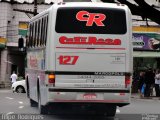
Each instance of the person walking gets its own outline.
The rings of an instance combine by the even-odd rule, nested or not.
[[[152,86],[155,82],[155,74],[154,74],[152,69],[150,68],[146,71],[145,75],[145,79],[144,82],[146,86],[145,89],[144,93],[144,97],[150,97],[151,89],[151,84]]]
[[[143,98],[144,97],[144,93],[142,92],[142,88],[144,84],[145,77],[145,73],[146,72],[142,71],[139,73],[138,86],[138,91],[140,95],[140,98]]]
[[[17,78],[17,76],[14,70],[13,72],[10,78],[11,78],[12,85],[14,82],[16,82]]]
[[[160,97],[160,69],[157,69],[155,77],[155,85],[156,97]]]

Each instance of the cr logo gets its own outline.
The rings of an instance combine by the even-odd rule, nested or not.
[[[93,22],[94,23],[98,26],[105,26],[102,21],[103,21],[107,18],[106,17],[104,14],[98,13],[90,13],[86,11],[79,11],[76,15],[76,19],[80,21],[86,21],[86,23],[87,21],[86,26],[93,26]]]

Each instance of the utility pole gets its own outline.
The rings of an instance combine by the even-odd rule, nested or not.
[[[38,14],[37,11],[37,0],[34,0],[34,16]]]

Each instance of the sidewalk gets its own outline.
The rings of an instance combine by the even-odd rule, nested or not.
[[[11,87],[6,87],[4,88],[0,88],[0,90],[11,90]]]
[[[147,97],[145,97],[141,98],[139,94],[137,93],[132,93],[131,96],[131,98],[139,99],[149,99],[156,100],[160,100],[160,98],[155,96]]]

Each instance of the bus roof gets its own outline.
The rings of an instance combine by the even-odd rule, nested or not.
[[[59,7],[105,7],[109,8],[122,9],[126,9],[127,11],[128,7],[126,5],[117,3],[110,3],[96,2],[68,2],[64,3],[58,3],[53,5],[52,7],[58,6]]]
[[[30,22],[33,21],[38,18],[44,15],[49,13],[49,11],[51,11],[55,9],[55,8],[64,7],[102,7],[116,9],[122,9],[126,11],[130,11],[129,10],[128,6],[124,5],[125,4],[114,3],[110,3],[96,2],[60,2],[62,3],[57,3],[52,5],[51,7],[46,10],[45,10],[34,17],[30,20]]]

